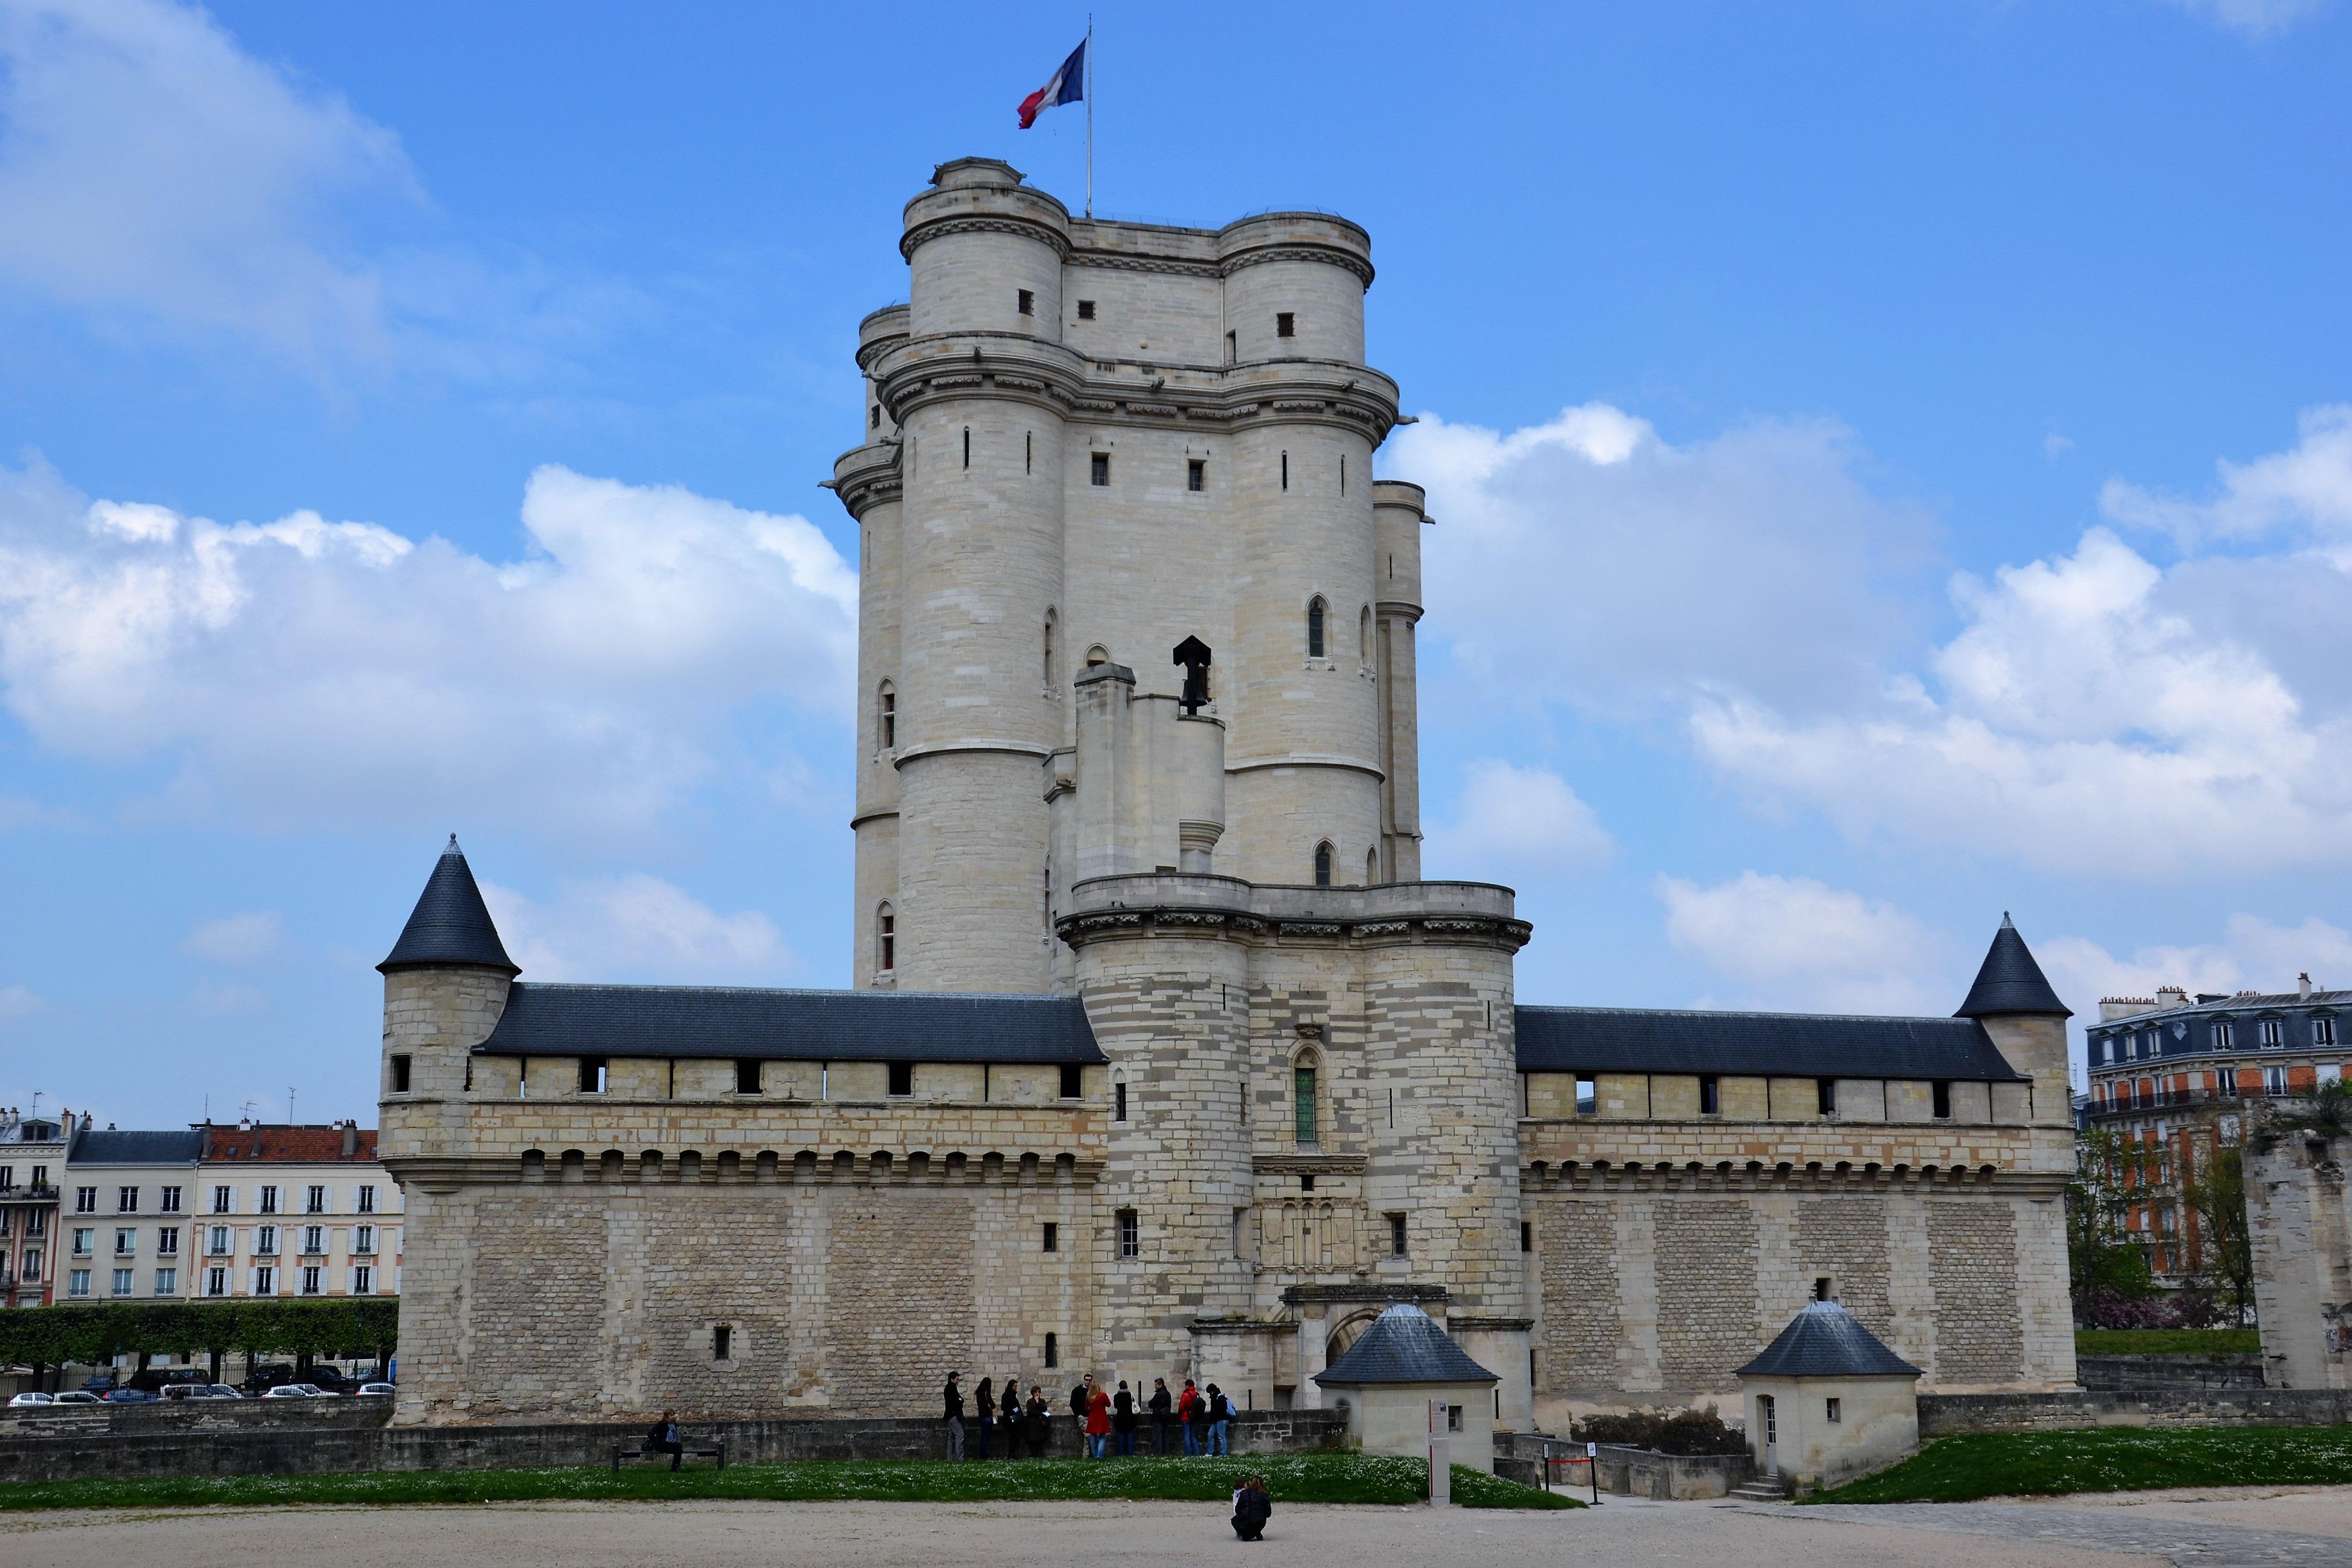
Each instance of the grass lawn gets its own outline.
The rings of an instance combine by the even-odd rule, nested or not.
[[[2352,1483],[2352,1427],[2242,1427],[2181,1429],[2112,1427],[2050,1432],[1955,1436],[1937,1440],[1917,1455],[1879,1474],[1807,1500],[1818,1503],[1959,1501],[1992,1496],[2134,1490],[2181,1487]]]
[[[2252,1328],[2232,1329],[2112,1330],[2076,1330],[2075,1347],[2079,1355],[2260,1354],[2259,1331]]]
[[[708,1499],[928,1501],[1158,1499],[1225,1501],[1244,1474],[1262,1475],[1275,1503],[1411,1504],[1425,1498],[1426,1465],[1410,1458],[1351,1453],[1177,1459],[1027,1459],[1016,1461],[814,1461],[776,1465],[691,1466],[677,1473],[649,1465],[557,1469],[382,1472],[278,1476],[110,1479],[0,1485],[0,1511],[65,1508],[141,1508],[214,1505],[362,1504],[446,1504],[552,1499],[653,1500]],[[1553,1509],[1583,1506],[1573,1500],[1455,1465],[1452,1472],[1453,1500],[1465,1507]]]

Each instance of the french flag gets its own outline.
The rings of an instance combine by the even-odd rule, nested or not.
[[[1030,129],[1042,110],[1079,101],[1085,97],[1086,58],[1087,45],[1083,41],[1063,63],[1045,86],[1024,98],[1018,107],[1019,129]]]

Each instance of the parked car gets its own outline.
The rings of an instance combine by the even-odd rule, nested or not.
[[[371,1382],[361,1385],[356,1393],[362,1396],[394,1396],[397,1389],[392,1384],[381,1382]]]
[[[314,1368],[305,1380],[311,1385],[329,1393],[348,1394],[355,1391],[359,1386],[360,1379],[345,1376],[330,1368]]]
[[[50,1393],[37,1391],[28,1391],[16,1395],[8,1403],[10,1408],[50,1406],[56,1401]]]
[[[106,1395],[104,1402],[130,1404],[159,1402],[160,1396],[152,1391],[125,1385]]]
[[[259,1395],[275,1386],[297,1381],[297,1374],[292,1364],[260,1364],[250,1369],[241,1386],[248,1395]]]
[[[338,1396],[314,1385],[307,1383],[289,1383],[280,1385],[267,1391],[261,1397],[268,1398],[322,1398]]]
[[[197,1397],[235,1400],[246,1397],[236,1386],[224,1384],[214,1384],[199,1391]]]
[[[103,1402],[99,1396],[84,1390],[72,1390],[58,1393],[53,1396],[52,1403],[58,1405],[97,1405]]]
[[[101,1398],[117,1386],[117,1380],[107,1375],[95,1375],[84,1381],[82,1391]]]

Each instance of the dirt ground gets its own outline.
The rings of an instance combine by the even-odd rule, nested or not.
[[[0,1561],[12,1568],[120,1568],[124,1563],[168,1563],[174,1568],[250,1568],[255,1562],[331,1561],[341,1568],[407,1568],[440,1563],[500,1568],[777,1568],[781,1564],[937,1565],[956,1562],[1171,1565],[1253,1559],[1360,1568],[1378,1558],[1429,1568],[1553,1568],[1780,1561],[1817,1568],[1930,1568],[2095,1564],[2352,1564],[2352,1488],[2163,1493],[1969,1504],[1830,1509],[1608,1500],[1597,1511],[1555,1513],[1278,1506],[1265,1548],[1236,1543],[1219,1506],[1186,1503],[521,1503],[468,1507],[171,1511],[114,1515],[87,1511],[0,1515]]]

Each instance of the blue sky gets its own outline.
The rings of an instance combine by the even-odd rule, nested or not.
[[[1538,931],[1519,968],[1527,1000],[1948,1011],[2006,908],[2080,1013],[2107,992],[2352,983],[2352,4],[2291,0],[1923,1],[1920,5],[1109,7],[1097,10],[1097,210],[1206,225],[1272,205],[1341,210],[1374,234],[1370,352],[1423,416],[1382,463],[1432,487],[1423,766],[1429,873],[1509,881]],[[381,957],[450,830],[459,832],[529,975],[815,985],[846,982],[852,530],[817,481],[858,432],[854,323],[905,289],[897,212],[943,158],[1001,154],[1076,205],[1084,193],[1080,110],[1016,131],[1012,110],[1076,41],[1085,12],[903,5],[888,16],[764,5],[309,7],[0,2],[0,1103],[84,1105],[126,1126],[237,1113],[371,1118]]]

